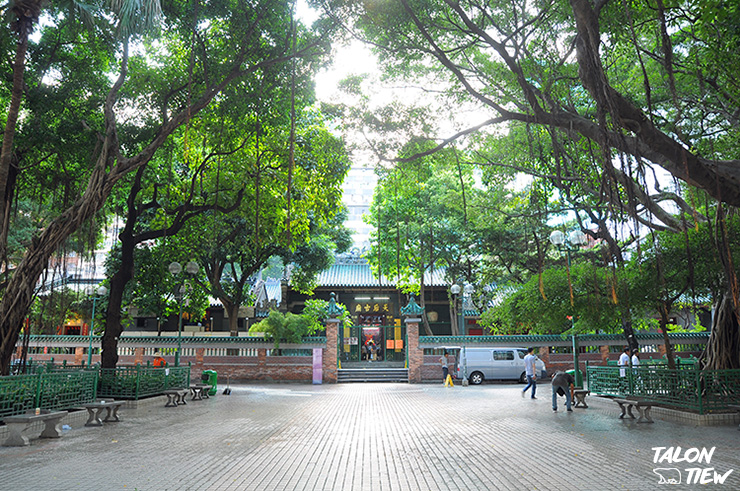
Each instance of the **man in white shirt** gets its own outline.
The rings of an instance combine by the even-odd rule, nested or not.
[[[525,373],[527,380],[528,384],[522,391],[522,397],[524,397],[527,390],[532,386],[531,398],[536,399],[535,395],[536,391],[536,376],[535,365],[536,357],[533,353],[534,348],[528,348],[528,354],[524,357]]]
[[[626,377],[626,368],[630,362],[630,347],[625,347],[622,353],[619,358],[618,363],[619,368],[620,366],[620,377]]]

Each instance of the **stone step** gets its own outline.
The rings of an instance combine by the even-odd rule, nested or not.
[[[367,368],[362,369],[339,369],[337,373],[338,378],[338,382],[399,382],[408,383],[408,370],[395,368],[379,368],[375,369]]]

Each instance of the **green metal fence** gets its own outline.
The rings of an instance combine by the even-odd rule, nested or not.
[[[0,419],[10,415],[21,414],[38,408],[50,410],[63,410],[77,407],[92,402],[98,397],[121,399],[133,399],[160,394],[165,390],[177,387],[188,387],[190,383],[190,366],[162,368],[136,366],[111,369],[75,369],[68,365],[39,364],[39,373],[24,375],[15,375],[0,377]]]
[[[100,382],[98,390],[98,397],[122,399],[134,399],[161,394],[167,389],[188,387],[190,383],[190,366],[173,367],[163,368],[145,367],[137,365],[132,367],[121,367],[113,369],[100,369]]]
[[[91,402],[95,400],[98,381],[98,370],[81,370],[79,371],[65,371],[0,377],[0,419],[7,416],[24,413],[38,407],[43,409],[54,410],[67,409]]]
[[[740,404],[740,370],[700,370],[697,365],[692,366],[688,365],[680,369],[671,370],[664,366],[656,365],[624,368],[609,366],[587,366],[588,389],[595,394],[619,397],[634,397],[652,401],[666,406],[698,412],[699,414],[727,410],[729,404]]]
[[[18,363],[11,365],[10,372],[11,375],[33,374],[37,373],[67,370],[75,371],[76,370],[82,370],[88,368],[86,364],[84,363],[78,365],[76,364],[69,363],[65,360],[61,363],[56,363],[53,358],[51,360],[39,361],[31,359],[24,364]],[[96,365],[93,365],[93,369],[97,369]]]
[[[698,367],[699,360],[692,356],[686,358],[676,357],[675,360],[677,368],[688,368],[692,369]],[[666,366],[668,362],[666,358],[646,358],[648,359],[640,358],[640,367],[653,366]],[[613,366],[618,366],[618,360],[608,360],[606,365]]]

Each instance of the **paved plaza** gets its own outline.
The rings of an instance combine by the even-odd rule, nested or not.
[[[561,397],[559,412],[550,409],[550,385],[539,384],[537,401],[520,397],[521,385],[509,384],[446,388],[439,384],[355,384],[321,385],[276,384],[272,385],[232,385],[231,393],[173,408],[166,408],[162,396],[119,411],[123,421],[99,427],[84,427],[85,418],[77,418],[61,439],[33,439],[28,447],[0,447],[0,489],[16,491],[71,490],[564,490],[740,489],[740,433],[735,426],[701,427],[658,420],[652,425],[619,420],[617,408],[601,403],[567,413]],[[715,448],[710,458],[692,463],[675,460]],[[653,447],[682,447],[676,454],[661,451],[662,462],[655,463]],[[702,477],[712,482],[704,485],[685,483]],[[715,474],[724,477],[724,484],[714,483]],[[670,485],[680,475],[681,484]]]

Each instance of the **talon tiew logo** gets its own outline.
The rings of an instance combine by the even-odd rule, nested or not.
[[[682,468],[665,466],[653,468],[653,472],[659,477],[658,484],[722,484],[733,471],[733,468],[723,473],[719,472],[713,467],[686,467]],[[657,464],[675,464],[684,463],[698,465],[703,464],[709,466],[716,447],[710,449],[702,448],[689,448],[683,451],[681,447],[654,447],[651,449],[655,452],[653,462]]]

